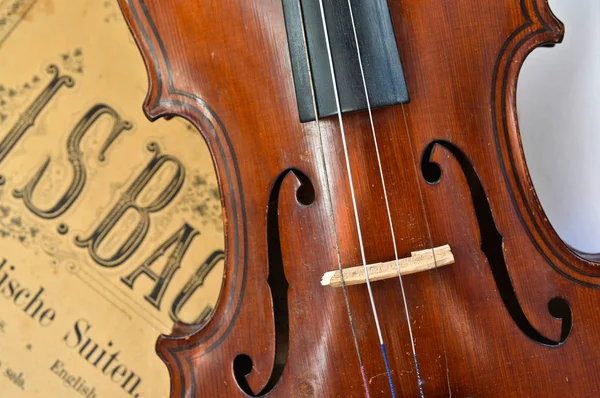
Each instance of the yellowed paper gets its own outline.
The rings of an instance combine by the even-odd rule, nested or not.
[[[211,159],[202,137],[183,120],[148,122],[140,109],[147,90],[147,76],[138,51],[123,20],[115,0],[0,0],[0,397],[168,397],[169,378],[166,368],[153,350],[158,334],[169,332],[175,319],[190,323],[206,319],[218,295],[223,265],[223,237],[220,201]]]

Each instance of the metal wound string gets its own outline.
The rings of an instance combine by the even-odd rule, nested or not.
[[[380,345],[386,369],[388,380],[390,386],[392,397],[396,398],[395,391],[391,375],[391,372],[379,320],[371,286],[362,235],[352,174],[344,126],[335,72],[334,68],[327,24],[323,4],[323,0],[319,0],[319,3],[327,50],[335,100],[340,128],[347,171],[347,175],[349,182],[354,213],[358,236],[360,251],[365,274],[369,298],[374,318],[378,335]]]
[[[347,288],[344,277],[341,258],[337,229],[333,207],[333,201],[331,196],[329,176],[324,149],[324,140],[320,125],[315,92],[313,82],[307,43],[302,9],[301,0],[298,0],[298,8],[302,30],[302,36],[304,41],[304,45],[307,50],[305,54],[307,61],[310,85],[313,102],[313,108],[315,116],[315,120],[320,139],[321,147],[321,159],[323,166],[326,187],[325,194],[329,206],[328,211],[329,215],[333,221],[332,225],[339,271],[341,276],[342,289],[347,312],[354,342],[356,353],[358,358],[363,386],[366,398],[370,398],[370,394],[363,361],[362,356],[358,342],[357,334],[353,319],[348,297]]]
[[[348,0],[348,4],[357,52],[359,64],[369,117],[375,148],[383,191],[389,224],[393,245],[396,267],[400,284],[404,307],[410,339],[420,396],[424,398],[423,383],[421,376],[413,333],[403,280],[400,267],[395,232],[392,219],[389,201],[378,143],[374,123],[367,85],[363,65],[359,41],[352,7],[351,0]]]

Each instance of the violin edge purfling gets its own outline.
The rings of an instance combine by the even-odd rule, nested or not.
[[[388,3],[411,103],[374,110],[373,117],[378,135],[400,256],[449,244],[456,264],[405,277],[404,284],[425,396],[524,396],[542,393],[552,397],[594,395],[598,380],[593,369],[600,364],[600,317],[593,311],[599,297],[597,264],[578,255],[562,242],[546,219],[530,180],[520,140],[515,104],[517,75],[527,55],[539,46],[561,41],[564,29],[544,0],[508,0],[486,3],[469,0],[406,0]],[[312,396],[364,396],[361,362],[370,396],[390,396],[365,286],[346,289],[362,361],[357,358],[343,292],[319,286],[322,274],[338,268],[336,246],[344,268],[361,263],[338,127],[333,119],[300,123],[281,0],[258,2],[228,1],[215,5],[197,2],[118,0],[149,72],[149,91],[143,108],[150,119],[174,115],[188,119],[205,138],[215,163],[224,210],[226,257],[222,291],[212,319],[205,325],[175,325],[173,335],[160,337],[156,349],[171,373],[171,397]],[[355,190],[369,264],[394,260],[367,112],[343,115],[356,186]],[[397,396],[418,396],[419,389],[398,279],[373,283],[373,294],[381,322]]]

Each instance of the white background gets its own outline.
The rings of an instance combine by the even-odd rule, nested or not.
[[[527,161],[537,194],[549,219],[563,240],[577,249],[591,253],[600,252],[600,0],[549,0],[550,5],[556,15],[565,25],[566,34],[563,43],[551,48],[537,48],[527,59],[520,74],[517,95],[517,104],[523,144]]]

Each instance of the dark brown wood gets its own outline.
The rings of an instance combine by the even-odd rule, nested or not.
[[[389,3],[412,102],[373,111],[390,198],[400,257],[429,247],[450,244],[456,260],[453,266],[405,277],[405,288],[426,397],[591,397],[600,395],[600,334],[600,269],[592,256],[577,255],[560,240],[543,213],[530,179],[520,141],[515,104],[516,82],[524,58],[536,47],[561,41],[563,28],[544,0],[402,0]],[[144,108],[151,119],[178,114],[190,120],[206,139],[214,159],[223,198],[227,253],[223,290],[213,318],[204,327],[177,325],[172,336],[161,336],[157,348],[172,376],[171,397],[244,397],[233,375],[233,360],[241,353],[253,359],[253,370],[246,379],[255,393],[266,385],[272,372],[276,344],[273,306],[269,286],[267,216],[273,185],[281,181],[278,210],[281,249],[288,289],[289,317],[289,352],[283,374],[271,397],[360,397],[365,396],[342,290],[320,287],[321,274],[337,267],[336,243],[327,198],[322,153],[326,159],[342,264],[347,267],[361,263],[337,119],[301,124],[298,117],[281,0],[239,1],[119,0],[150,73],[150,89]],[[388,261],[394,257],[368,116],[363,112],[344,116],[368,263]],[[417,381],[398,280],[372,284],[398,396],[418,397]],[[372,396],[390,396],[365,286],[347,288]],[[515,310],[506,307],[491,270],[503,257],[522,312],[537,331],[551,340],[561,341],[561,322],[550,315],[547,303],[556,296],[568,300],[573,328],[565,343],[553,348],[529,339],[513,319]],[[432,142],[441,140],[431,155],[443,171],[440,183],[428,184],[422,176],[420,157]],[[289,169],[299,170],[315,185],[314,203],[301,206],[295,193],[301,182]],[[483,248],[501,235],[500,251],[488,258]],[[477,212],[474,206],[475,174],[483,189]],[[494,221],[484,221],[486,198]],[[467,180],[462,167],[473,168]],[[319,127],[326,144],[321,146]]]

